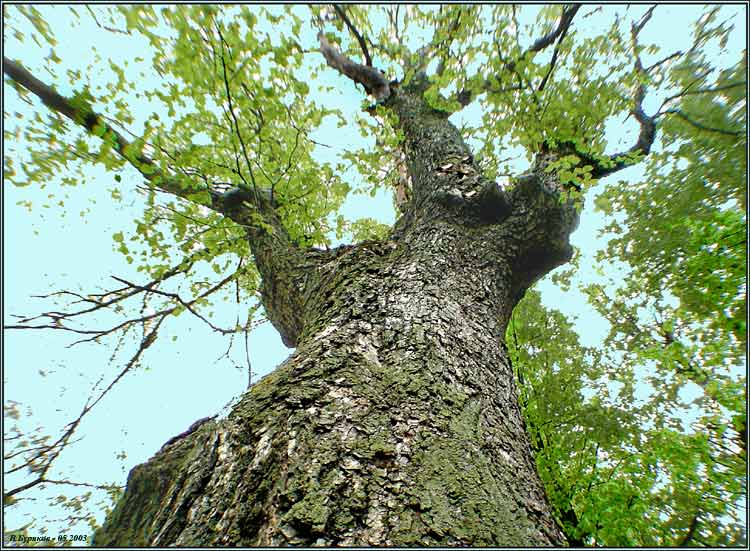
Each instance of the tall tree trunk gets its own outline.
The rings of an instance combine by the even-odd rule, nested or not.
[[[573,205],[561,201],[554,175],[543,171],[543,158],[506,193],[481,175],[459,133],[443,113],[429,108],[422,99],[423,83],[418,78],[410,87],[395,90],[384,104],[399,117],[413,190],[411,203],[388,240],[341,247],[320,258],[303,276],[276,280],[299,282],[298,321],[284,324],[285,339],[298,347],[288,360],[250,389],[226,419],[206,422],[195,431],[165,446],[150,461],[131,470],[125,495],[95,537],[95,545],[141,546],[418,545],[534,546],[565,544],[564,537],[552,518],[526,434],[503,336],[511,311],[530,284],[571,257],[568,237],[578,221]],[[280,307],[264,295],[270,319],[289,318],[272,312]],[[259,259],[269,258],[259,247],[257,238],[251,240]]]

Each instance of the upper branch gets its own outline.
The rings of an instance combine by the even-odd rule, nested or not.
[[[574,16],[580,7],[580,5],[574,5],[564,11],[560,23],[555,31],[547,36],[550,36],[556,33],[559,39],[555,45],[549,67],[538,88],[538,91],[543,91],[555,67],[559,53],[560,45],[565,37]],[[532,52],[535,45],[544,39],[539,39],[532,47]]]
[[[329,43],[321,31],[318,35],[320,46],[320,50],[326,60],[327,64],[355,82],[363,85],[368,94],[372,95],[376,100],[381,101],[385,100],[390,94],[390,88],[389,83],[384,74],[373,67],[359,64],[351,60],[342,54]]]
[[[746,130],[730,130],[709,126],[694,120],[679,109],[669,109],[659,113],[659,115],[668,114],[675,114],[694,127],[700,130],[716,133],[727,136],[739,137],[746,135]]]
[[[116,152],[138,170],[145,179],[161,190],[188,200],[195,201],[190,196],[204,189],[196,189],[177,178],[164,174],[149,157],[136,150],[132,143],[106,122],[105,118],[94,111],[89,104],[72,100],[61,95],[52,87],[42,82],[19,64],[3,56],[3,71],[11,80],[37,96],[47,107],[65,116],[91,133],[109,141]],[[222,204],[219,193],[209,190],[211,202],[207,206],[222,213]]]
[[[246,147],[234,109],[232,96],[230,90],[225,57],[224,52],[225,46],[228,46],[219,27],[218,23],[215,22],[217,32],[221,41],[221,52],[220,57],[222,69],[222,74],[228,105],[228,110],[234,125],[235,132],[241,146],[242,153],[246,163],[252,183],[253,192],[257,198],[258,192],[256,182]]]
[[[436,74],[441,75],[443,74],[450,47],[455,37],[455,34],[459,28],[463,11],[461,6],[459,6],[455,16],[445,32],[445,37],[437,43],[433,43],[430,47],[423,51],[423,65],[418,68],[422,70],[424,65],[429,61],[430,55],[430,49],[440,53],[440,59],[436,70]],[[440,11],[444,8],[441,4]]]
[[[566,33],[571,24],[574,17],[580,8],[582,4],[572,4],[564,8],[559,22],[557,26],[553,31],[535,41],[521,56],[520,59],[523,59],[529,52],[538,52],[544,49],[553,43],[557,38],[559,36]]]
[[[516,59],[510,60],[501,59],[506,70],[515,74],[518,80],[518,85],[508,88],[498,88],[497,82],[501,80],[497,74],[494,78],[484,78],[480,87],[480,91],[487,92],[503,92],[528,88],[534,92],[530,82],[524,80],[516,70],[518,64],[526,58],[529,54],[539,52],[551,45],[559,38],[548,71],[539,86],[538,91],[543,90],[556,63],[560,43],[567,33],[575,16],[582,4],[572,4],[564,8],[557,26],[548,34],[538,39],[528,48],[521,53]],[[474,98],[473,92],[465,88],[457,93],[455,99],[463,106],[469,105]]]
[[[363,53],[365,60],[365,65],[368,67],[372,67],[372,60],[365,41],[362,36],[350,20],[341,6],[337,4],[333,4],[333,7],[337,14],[346,25],[357,40]]]
[[[655,117],[650,117],[644,112],[642,104],[646,93],[646,86],[642,82],[637,85],[633,95],[633,105],[630,114],[634,116],[640,127],[639,134],[635,144],[625,151],[611,155],[603,162],[598,161],[593,163],[592,178],[600,178],[606,176],[634,164],[634,156],[644,156],[648,155],[655,139],[656,133],[656,122]],[[631,39],[634,58],[634,69],[642,77],[647,76],[647,72],[642,63],[638,49],[638,35],[646,23],[650,20],[655,6],[652,6],[637,23],[633,23],[631,27]]]

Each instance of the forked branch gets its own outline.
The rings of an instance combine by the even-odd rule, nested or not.
[[[633,106],[630,113],[640,125],[638,137],[635,144],[625,151],[611,155],[603,161],[592,162],[593,168],[591,174],[593,178],[601,178],[634,164],[644,156],[648,155],[655,139],[656,133],[656,121],[655,117],[648,116],[643,109],[643,102],[647,89],[641,80],[633,93]],[[631,42],[634,59],[634,70],[642,81],[647,76],[647,72],[642,63],[639,52],[638,35],[652,16],[655,6],[652,6],[637,23],[633,23],[631,27]]]

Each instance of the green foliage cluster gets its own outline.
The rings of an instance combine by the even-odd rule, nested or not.
[[[697,51],[664,75],[674,89],[692,91],[665,105],[686,115],[667,118],[660,126],[661,151],[650,154],[641,183],[610,182],[596,198],[596,206],[613,220],[604,230],[611,239],[597,257],[603,271],[613,263],[627,266],[624,279],[583,288],[597,312],[609,322],[610,330],[601,348],[593,350],[580,345],[576,333],[557,311],[546,309],[534,292],[526,297],[515,313],[507,338],[514,358],[527,422],[535,442],[537,462],[551,498],[569,537],[581,543],[614,546],[741,545],[746,539],[743,502],[748,488],[745,475],[747,462],[746,317],[746,108],[745,101],[746,57],[727,70],[717,70]],[[712,27],[714,11],[696,27],[696,35],[726,40],[727,26]]]

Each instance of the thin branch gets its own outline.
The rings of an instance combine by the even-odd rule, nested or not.
[[[131,31],[117,29],[100,24],[94,12],[88,4],[84,5],[93,19],[95,23],[98,27],[111,32],[123,34],[127,35],[131,35]]]
[[[159,328],[166,317],[165,313],[141,342],[138,349],[121,371],[99,395],[93,402],[87,401],[78,417],[67,425],[64,433],[55,443],[49,446],[48,452],[41,452],[25,463],[29,465],[38,459],[44,458],[43,465],[36,479],[8,491],[3,495],[4,501],[15,495],[45,482],[45,477],[54,462],[66,446],[82,420],[111,390],[136,364],[145,350],[151,346],[155,340]]]
[[[685,54],[681,51],[678,51],[654,63],[645,69],[645,73],[650,73],[654,69],[672,60]]]
[[[695,83],[695,81],[689,85],[681,92],[665,99],[662,103],[656,116],[663,112],[660,110],[667,104],[672,101],[688,95],[693,95],[709,93],[714,93],[738,87],[743,87],[747,85],[747,81],[732,83],[714,87],[702,88],[695,90],[688,89]]]
[[[66,485],[80,487],[86,487],[104,490],[122,489],[126,488],[124,486],[114,485],[103,485],[86,483],[66,481],[64,480],[56,480],[46,479],[42,482],[45,484]]]
[[[639,22],[634,24],[631,29],[631,34],[635,37],[638,35],[645,25],[651,18],[656,7],[655,5],[650,7],[647,11],[641,18]],[[636,54],[637,59],[640,62],[639,56]]]
[[[669,109],[659,114],[675,114],[696,128],[702,130],[716,133],[729,136],[737,137],[745,135],[745,131],[734,131],[712,127],[705,125],[694,120],[689,117],[679,109]]]
[[[6,454],[3,456],[3,460],[7,461],[11,459],[20,455],[26,454],[33,451],[42,450],[49,450],[50,445],[46,445],[37,446],[29,448],[24,448],[19,450],[12,453]],[[4,438],[4,443],[13,439],[10,438]],[[20,433],[16,438],[21,437]]]
[[[686,91],[681,95],[690,95],[708,93],[713,93],[721,91],[738,87],[744,87],[747,85],[747,81],[742,81],[714,87],[704,88],[699,89],[690,91]]]
[[[93,312],[100,309],[110,307],[145,290],[149,291],[158,285],[179,274],[187,273],[197,261],[201,260],[206,251],[198,251],[185,258],[177,264],[166,271],[159,277],[146,284],[140,290],[127,287],[106,292],[102,294],[93,294],[86,296],[70,291],[59,291],[45,295],[35,295],[34,298],[46,299],[51,297],[68,295],[80,299],[71,303],[89,303],[93,306],[72,312],[63,313],[54,311],[44,313],[30,317],[25,317],[19,320],[20,324],[28,323],[46,317],[59,323],[59,319],[67,319]],[[4,328],[23,329],[25,326],[4,326]],[[113,299],[105,300],[97,300],[114,295]],[[19,318],[22,316],[14,316]]]
[[[232,97],[230,91],[226,65],[224,54],[224,45],[226,44],[218,24],[215,22],[216,29],[221,41],[221,53],[220,58],[222,67],[224,84],[228,103],[229,112],[234,123],[235,131],[241,146],[242,151],[249,173],[252,184],[253,191],[257,200],[259,195],[253,171],[237,118],[234,112]]]
[[[444,71],[446,58],[450,55],[450,47],[455,37],[455,34],[459,27],[462,14],[462,8],[460,5],[457,10],[456,15],[446,32],[447,36],[441,41],[430,46],[428,50],[422,54],[425,62],[433,56],[429,55],[429,51],[433,49],[440,52],[441,56],[436,72],[437,75],[442,75]],[[441,11],[443,6],[441,4]]]
[[[507,60],[503,56],[497,43],[497,55],[506,70],[515,76],[518,84],[512,87],[499,89],[494,81],[500,82],[500,76],[484,79],[481,88],[485,92],[501,93],[518,90],[530,89],[532,93],[532,100],[538,105],[538,100],[534,86],[521,74],[516,69],[518,64],[530,54],[538,52],[549,46],[559,37],[561,37],[555,48],[548,70],[539,87],[539,91],[543,90],[555,66],[559,52],[560,43],[567,33],[575,16],[582,4],[571,4],[563,9],[558,25],[551,32],[535,41],[528,49],[524,51],[514,60]],[[465,89],[458,92],[453,99],[457,100],[462,107],[468,105],[474,98],[471,90]],[[512,15],[515,19],[515,10]]]
[[[253,375],[252,366],[250,358],[249,347],[249,331],[247,325],[246,325],[244,333],[245,339],[244,338],[245,350],[245,355],[248,373],[248,390],[252,386],[252,382]]]
[[[558,37],[567,31],[574,17],[580,8],[582,4],[571,4],[563,9],[563,11],[557,26],[553,31],[535,41],[522,55],[520,59],[523,59],[527,53],[540,51],[552,44]]]
[[[365,41],[360,33],[347,16],[343,8],[337,4],[333,4],[333,7],[337,14],[342,20],[357,40],[359,44],[365,59],[365,65],[372,68],[372,60]]]
[[[236,328],[230,329],[224,329],[216,326],[195,310],[193,306],[197,300],[185,301],[179,294],[160,290],[155,288],[147,288],[131,282],[122,278],[115,276],[110,277],[133,288],[141,291],[145,291],[147,295],[154,294],[170,298],[182,305],[185,309],[205,323],[213,330],[222,334],[231,334],[239,332]],[[237,273],[235,272],[229,277],[232,278]],[[225,283],[230,279],[226,279],[222,281]],[[223,285],[223,282],[218,285]]]
[[[79,344],[96,340],[115,332],[138,323],[145,323],[158,317],[173,314],[179,307],[175,306],[135,319],[127,320],[109,329],[96,331],[77,331],[67,328],[69,330],[85,334],[96,334],[95,336],[73,342],[69,347]],[[187,303],[191,306],[200,300],[212,294],[220,289],[235,277],[236,272],[234,272],[203,293],[197,296],[192,300]]]
[[[636,88],[633,95],[633,107],[630,112],[634,117],[641,127],[635,144],[626,151],[612,155],[604,162],[587,158],[593,167],[591,174],[593,178],[601,178],[634,164],[633,156],[644,156],[648,155],[655,139],[656,133],[656,118],[647,116],[643,109],[643,102],[646,92],[645,84],[639,83]],[[652,6],[637,23],[633,23],[631,27],[631,40],[634,59],[634,72],[645,75],[645,71],[638,51],[639,47],[637,39],[640,32],[651,17],[656,6]]]
[[[34,317],[21,320],[21,325],[5,325],[5,329],[46,329],[61,330],[83,335],[91,335],[91,337],[77,340],[71,343],[68,347],[88,342],[95,341],[120,330],[126,330],[136,324],[145,324],[158,317],[174,313],[180,307],[176,305],[170,308],[166,308],[154,313],[135,318],[128,319],[107,329],[79,329],[63,325],[63,322],[72,317],[91,312],[100,308],[106,307],[142,292],[148,294],[166,294],[157,290],[156,286],[166,278],[162,277],[143,286],[137,286],[128,282],[130,291],[124,292],[129,287],[116,291],[122,294],[109,301],[101,302],[94,300],[85,299],[86,302],[92,302],[96,306],[72,313],[48,312]],[[236,271],[190,301],[181,303],[183,307],[192,306],[200,300],[217,291],[237,275]],[[27,325],[32,321],[41,318],[47,318],[52,320],[50,324],[40,325]],[[224,333],[233,332],[216,327],[199,315],[191,311],[195,315],[200,318],[216,331]],[[61,294],[70,294],[74,296],[81,296],[64,290]],[[179,270],[183,272],[188,270],[189,266]],[[115,280],[124,281],[114,276]]]
[[[400,7],[400,3],[395,5],[395,10],[392,10],[392,5],[390,5],[386,8],[386,12],[394,34],[397,44],[401,47],[403,47],[403,42],[398,24]]]

